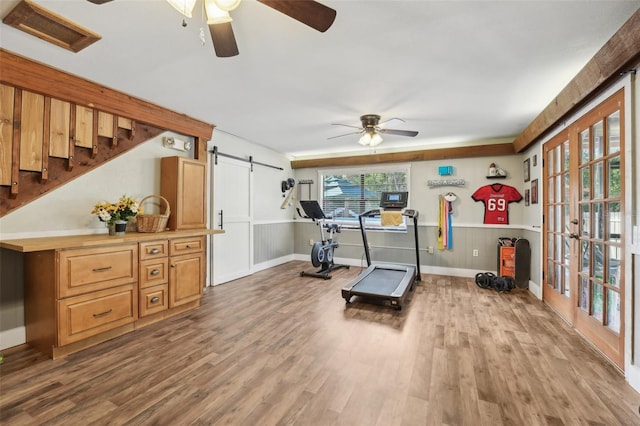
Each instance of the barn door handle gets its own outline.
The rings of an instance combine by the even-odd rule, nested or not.
[[[223,210],[220,210],[219,215],[220,218],[219,223],[219,229],[223,230]]]

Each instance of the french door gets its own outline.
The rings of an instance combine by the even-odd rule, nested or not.
[[[543,243],[544,272],[543,277],[543,300],[549,304],[619,367],[623,369],[624,345],[624,228],[624,147],[623,143],[624,93],[620,91],[578,120],[544,145],[543,177],[545,181]]]

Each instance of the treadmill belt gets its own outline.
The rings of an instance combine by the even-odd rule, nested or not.
[[[392,295],[396,290],[399,284],[403,281],[406,271],[377,268],[369,274],[365,280],[360,281],[354,288],[357,292],[378,295]]]

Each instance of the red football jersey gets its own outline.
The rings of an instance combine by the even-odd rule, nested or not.
[[[522,200],[522,195],[513,187],[506,185],[496,184],[482,186],[473,193],[472,198],[476,201],[482,201],[485,207],[484,220],[484,224],[509,224],[508,213],[508,204],[512,202],[518,202]]]

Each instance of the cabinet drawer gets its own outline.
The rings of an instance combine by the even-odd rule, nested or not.
[[[58,301],[59,317],[59,346],[61,346],[87,338],[123,325],[131,323],[137,319],[137,288],[132,284],[95,292]]]
[[[168,301],[168,283],[163,285],[159,285],[140,290],[140,299],[139,316],[142,317],[158,312],[163,311],[168,309],[169,302]]]
[[[154,259],[142,261],[140,262],[139,273],[139,284],[140,288],[145,288],[160,284],[166,283],[168,279],[168,275],[167,271],[168,267],[168,258],[165,258],[159,259]]]
[[[196,253],[204,251],[205,243],[205,237],[194,237],[192,238],[187,238],[175,239],[170,241],[170,255],[172,256],[185,254]]]
[[[125,284],[137,281],[138,271],[138,248],[137,244],[63,251],[59,252],[59,298],[72,296]]]
[[[168,257],[168,241],[164,240],[162,241],[156,241],[150,242],[140,243],[140,260],[152,259],[157,258]]]

